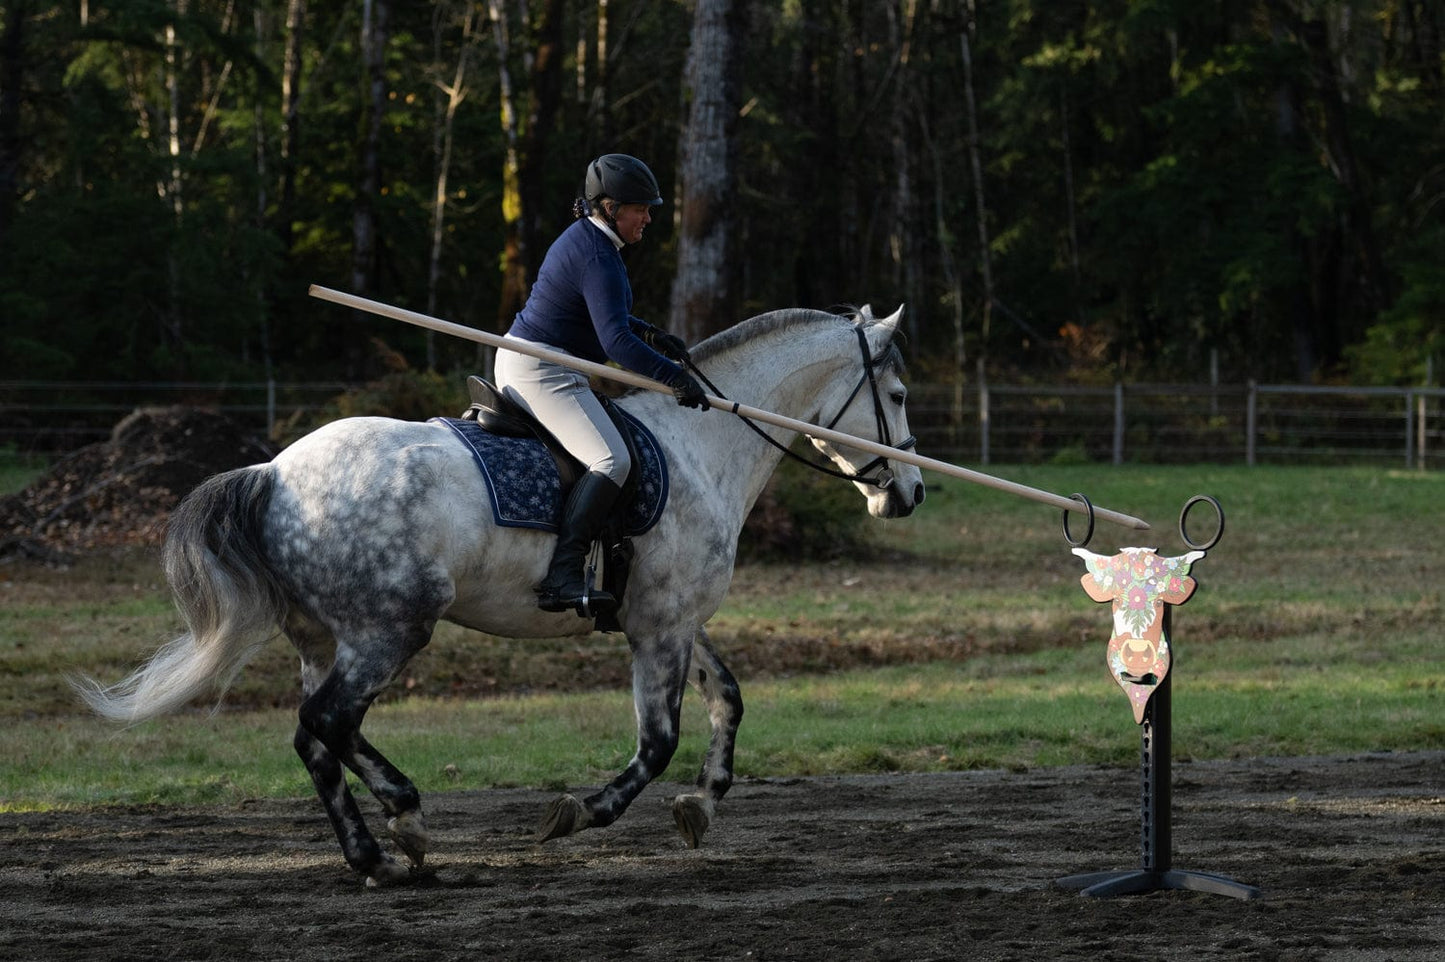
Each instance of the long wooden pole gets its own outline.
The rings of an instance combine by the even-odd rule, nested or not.
[[[1076,500],[869,440],[725,399],[708,395],[707,400],[713,408],[846,446],[1012,494],[1072,512],[1087,514],[1091,508]],[[453,336],[551,361],[586,374],[665,394],[673,394],[670,387],[638,374],[514,340],[351,294],[312,284],[309,290],[311,296]],[[1095,518],[1138,530],[1149,530],[1149,524],[1139,518],[1093,505],[1092,512]]]

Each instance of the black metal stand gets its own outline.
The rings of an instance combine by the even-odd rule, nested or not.
[[[1222,876],[1172,868],[1171,806],[1172,796],[1171,773],[1171,675],[1166,675],[1145,708],[1141,729],[1141,868],[1133,871],[1096,872],[1068,876],[1055,881],[1059,887],[1093,897],[1108,897],[1164,890],[1184,890],[1204,892],[1244,899],[1259,898],[1261,890]],[[1165,637],[1170,637],[1170,608],[1164,609]]]

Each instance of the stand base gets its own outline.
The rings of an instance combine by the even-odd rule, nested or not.
[[[1222,876],[1192,871],[1139,869],[1130,871],[1098,872],[1078,874],[1056,880],[1055,884],[1060,888],[1079,891],[1080,895],[1094,897],[1110,897],[1164,890],[1188,890],[1228,896],[1247,900],[1259,898],[1262,894],[1259,889]]]

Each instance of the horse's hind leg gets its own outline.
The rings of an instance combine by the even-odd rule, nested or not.
[[[383,851],[365,824],[364,819],[348,787],[340,762],[325,746],[302,725],[298,726],[293,744],[307,768],[315,788],[330,818],[348,864],[368,878],[368,883],[379,885],[402,879],[408,875],[408,871]]]
[[[404,646],[396,657],[367,659],[350,650],[317,685],[312,671],[304,670],[303,689],[310,689],[300,709],[301,720],[294,742],[331,820],[347,862],[367,878],[368,885],[385,885],[407,878],[410,871],[384,852],[368,828],[346,784],[342,763],[358,775],[384,807],[391,835],[415,867],[422,863],[428,845],[419,794],[412,783],[359,733],[362,720],[373,699],[393,678],[417,647]],[[423,641],[431,631],[417,630]]]
[[[736,680],[717,655],[704,631],[700,629],[693,643],[689,681],[702,694],[711,724],[711,738],[697,782],[699,792],[680,795],[673,800],[672,809],[678,829],[691,847],[698,847],[711,822],[717,803],[732,785],[736,734],[743,714],[743,704]]]
[[[408,871],[383,851],[368,828],[348,786],[343,768],[337,756],[303,723],[296,728],[293,745],[304,764],[336,834],[347,863],[367,877],[369,884],[382,884],[407,877]],[[331,633],[318,623],[293,613],[285,627],[286,633],[299,652],[301,660],[303,703],[309,703],[321,688],[332,668],[336,645]]]

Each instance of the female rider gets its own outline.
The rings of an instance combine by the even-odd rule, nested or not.
[[[687,357],[685,342],[631,315],[632,291],[620,251],[625,244],[637,243],[651,220],[651,208],[663,202],[655,176],[643,162],[626,154],[605,154],[587,165],[584,193],[574,204],[574,221],[549,248],[527,300],[505,336],[600,363],[611,360],[635,372],[669,385],[681,405],[705,410],[708,406],[702,387],[675,361]],[[549,571],[536,590],[540,609],[556,613],[573,607],[585,618],[617,605],[612,595],[595,589],[587,594],[583,571],[584,558],[618,496],[631,467],[625,442],[581,372],[503,348],[496,355],[495,377],[503,392],[530,412],[586,469],[567,498]]]

